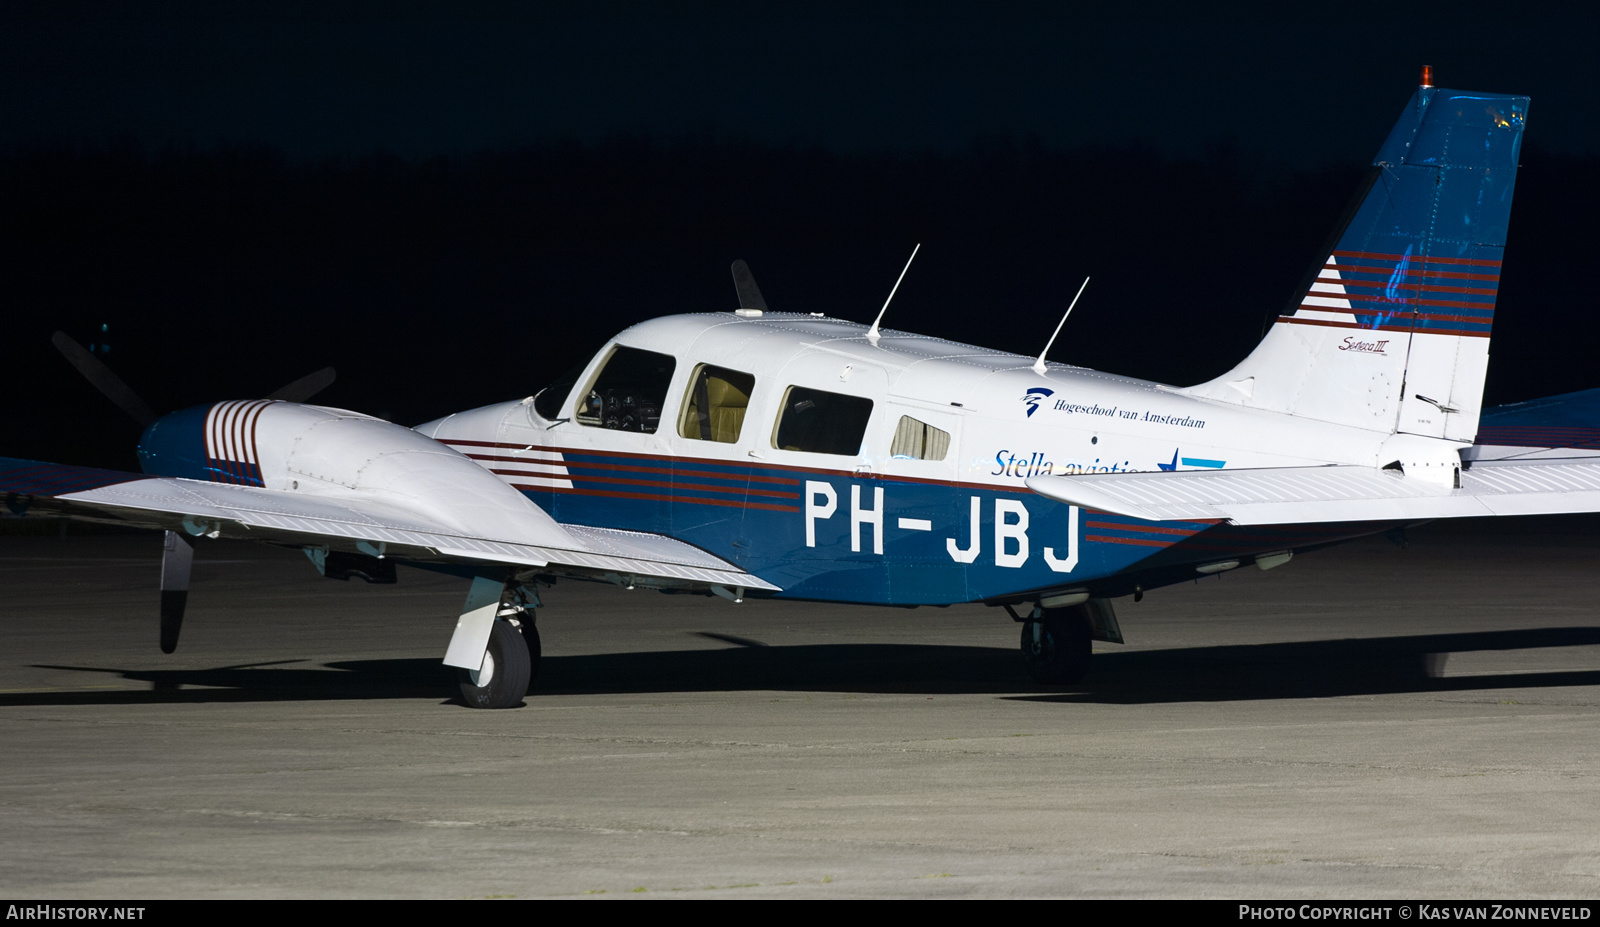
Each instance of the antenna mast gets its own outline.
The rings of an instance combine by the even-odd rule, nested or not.
[[[1036,361],[1032,368],[1037,373],[1041,375],[1046,374],[1045,357],[1062,329],[1066,320],[1084,291],[1090,278],[1086,276],[1085,280],[1069,306],[1060,323]]]
[[[878,315],[865,337],[872,345],[876,346],[880,337],[879,324],[888,306],[910,266],[920,248],[920,242],[915,246],[912,254],[896,282]]]

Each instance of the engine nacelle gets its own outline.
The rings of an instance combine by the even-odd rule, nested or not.
[[[466,536],[536,545],[572,546],[570,537],[549,516],[511,486],[455,450],[413,430],[360,413],[278,401],[258,400],[225,402],[173,412],[150,425],[137,448],[145,472],[155,475],[234,484],[332,498],[360,499],[365,512],[375,507],[391,510],[399,523],[410,513]]]

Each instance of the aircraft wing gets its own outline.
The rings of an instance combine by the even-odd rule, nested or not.
[[[663,586],[701,587],[720,586],[779,592],[779,588],[703,550],[664,535],[559,523],[530,503],[511,509],[512,530],[499,518],[495,533],[474,533],[413,508],[353,492],[340,495],[314,494],[0,458],[0,495],[14,515],[28,511],[215,537],[241,538],[304,547],[321,547],[406,560],[498,564],[536,568],[559,574]]]
[[[1460,470],[1461,488],[1450,489],[1403,477],[1399,472],[1362,466],[1337,465],[1288,468],[1036,476],[1025,481],[1031,490],[1058,501],[1145,520],[1223,520],[1239,525],[1412,520],[1481,516],[1600,512],[1600,458],[1576,457],[1527,460],[1479,460]]]

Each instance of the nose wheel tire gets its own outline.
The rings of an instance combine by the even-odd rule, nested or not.
[[[1033,681],[1047,685],[1071,685],[1083,680],[1090,667],[1092,648],[1091,628],[1086,614],[1078,607],[1042,610],[1042,615],[1023,623],[1020,643],[1025,666]]]
[[[470,707],[496,709],[513,707],[522,703],[536,671],[540,653],[540,645],[537,631],[531,622],[524,623],[520,629],[509,621],[494,622],[482,666],[477,671],[459,670],[460,690],[465,701]]]

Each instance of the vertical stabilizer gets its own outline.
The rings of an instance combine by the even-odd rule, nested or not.
[[[1253,353],[1227,375],[1190,389],[1195,394],[1242,405],[1377,430],[1470,442],[1477,429],[1496,294],[1528,97],[1477,93],[1425,86],[1417,90],[1373,162],[1373,170],[1353,211],[1304,287]]]

